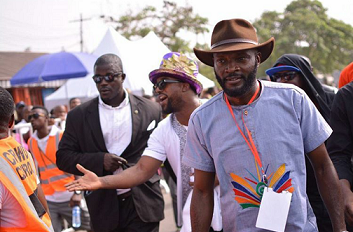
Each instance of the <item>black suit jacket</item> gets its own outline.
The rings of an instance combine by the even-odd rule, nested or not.
[[[57,152],[57,165],[61,170],[78,175],[83,175],[74,167],[77,163],[94,172],[99,176],[111,175],[112,173],[104,170],[103,165],[104,154],[108,152],[104,140],[99,120],[98,103],[98,97],[77,107],[68,114],[66,122],[66,128],[59,145],[59,149]],[[147,128],[154,119],[157,125],[161,118],[161,111],[159,105],[144,98],[133,95],[129,95],[132,118],[132,138],[130,143],[121,156],[127,160],[129,165],[136,164],[147,145],[147,141],[153,130],[147,131]],[[85,195],[94,231],[104,232],[113,230],[118,227],[119,223],[119,212],[118,200],[116,190],[102,190],[97,190]],[[142,220],[146,222],[158,222],[164,218],[164,203],[159,184],[159,176],[156,175],[147,182],[141,185],[132,188],[132,195],[137,212]]]

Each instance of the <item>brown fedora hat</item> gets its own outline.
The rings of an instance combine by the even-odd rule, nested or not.
[[[229,52],[234,51],[246,50],[251,49],[257,49],[261,54],[261,63],[267,59],[273,51],[274,45],[274,39],[273,37],[264,43],[259,44],[255,29],[250,22],[242,19],[232,19],[230,20],[223,20],[216,24],[213,31],[211,41],[211,50],[205,51],[194,48],[194,52],[198,59],[202,62],[208,65],[213,67],[213,53]]]

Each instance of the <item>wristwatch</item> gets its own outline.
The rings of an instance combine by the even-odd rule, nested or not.
[[[76,190],[75,189],[74,194],[79,195],[81,195],[82,191],[78,190]]]

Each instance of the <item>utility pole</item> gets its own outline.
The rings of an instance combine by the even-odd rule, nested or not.
[[[73,22],[80,22],[80,51],[83,52],[83,47],[84,43],[83,38],[83,21],[91,20],[91,18],[89,18],[83,19],[82,17],[82,13],[80,13],[80,19],[76,20],[73,20],[69,21],[70,23]]]
[[[80,49],[81,47],[80,51],[83,52],[83,27],[82,23],[83,25],[82,13],[80,13]]]

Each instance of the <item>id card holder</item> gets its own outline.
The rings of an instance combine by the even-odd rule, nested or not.
[[[264,190],[256,223],[256,227],[259,228],[274,231],[284,231],[288,216],[292,193],[285,191],[281,193],[274,192],[272,188],[266,187]]]

